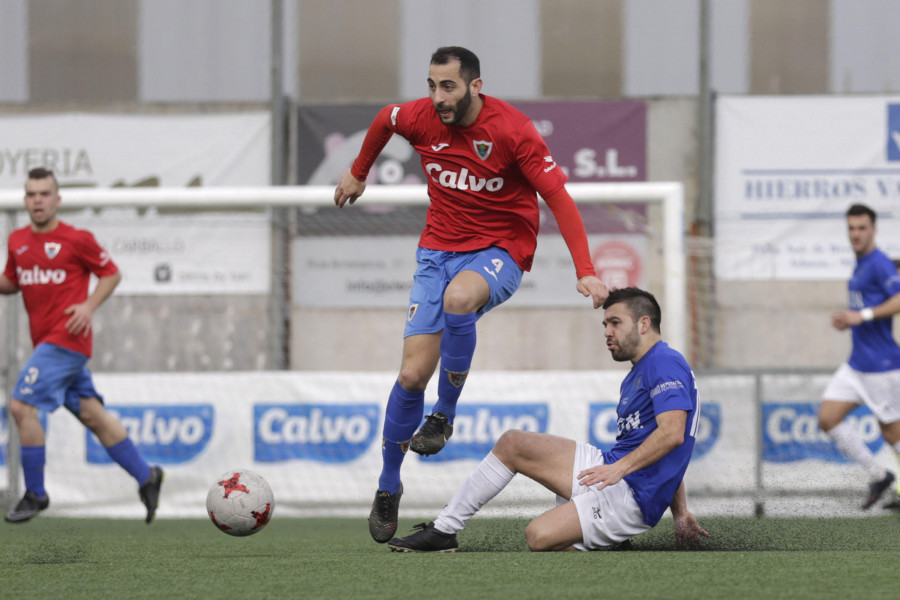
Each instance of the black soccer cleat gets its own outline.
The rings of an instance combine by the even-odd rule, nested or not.
[[[8,522],[24,522],[29,520],[45,509],[49,506],[49,496],[40,499],[34,492],[26,491],[23,497],[18,503],[15,508],[8,512],[4,519]]]
[[[891,486],[895,479],[894,473],[888,472],[883,479],[872,482],[869,487],[869,494],[862,506],[863,510],[868,509],[878,501],[887,489]]]
[[[425,422],[413,435],[410,441],[409,449],[421,455],[427,456],[437,454],[441,450],[452,435],[453,431],[453,426],[448,423],[448,417],[441,413],[436,412],[425,417]]]
[[[900,510],[900,493],[896,492],[892,495],[892,497],[881,507],[885,509],[897,511]]]
[[[377,490],[368,519],[369,533],[377,543],[384,543],[390,540],[396,532],[398,525],[398,515],[400,500],[403,493],[402,483],[394,495],[385,490]]]
[[[457,534],[448,534],[436,529],[433,522],[428,523],[420,523],[413,527],[419,531],[403,538],[393,538],[387,545],[393,551],[400,552],[421,553],[428,552],[445,553],[456,552],[458,548]]]
[[[153,466],[150,471],[150,475],[147,481],[140,487],[139,492],[140,499],[147,509],[147,514],[145,520],[147,524],[151,523],[155,515],[159,503],[160,491],[164,476],[163,470],[158,466]]]

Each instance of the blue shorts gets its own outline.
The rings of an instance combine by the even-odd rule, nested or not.
[[[444,329],[443,295],[450,281],[462,271],[472,271],[480,274],[490,285],[490,296],[486,304],[477,311],[478,317],[509,299],[518,288],[523,276],[522,271],[506,251],[498,247],[492,247],[482,250],[467,252],[453,252],[428,249],[419,247],[416,254],[418,264],[411,292],[404,337],[412,335],[436,333]]]
[[[52,412],[61,406],[65,407],[76,416],[80,415],[81,398],[97,398],[102,402],[102,398],[94,387],[91,372],[85,367],[89,357],[53,344],[43,343],[38,345],[20,373],[12,394],[13,398],[47,412]]]

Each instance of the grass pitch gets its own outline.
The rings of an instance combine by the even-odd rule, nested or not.
[[[802,519],[702,518],[701,523],[713,536],[700,551],[674,551],[671,519],[634,539],[634,551],[538,554],[527,551],[523,533],[526,520],[475,518],[461,535],[458,554],[396,554],[370,540],[365,519],[275,519],[259,534],[246,538],[227,537],[206,520],[160,520],[149,526],[140,521],[39,517],[26,524],[0,523],[0,597],[28,599],[168,598],[187,599],[327,598],[358,599],[582,598],[661,599],[752,598],[829,599],[898,597],[897,560],[900,556],[900,520],[894,516],[862,518]],[[401,534],[408,532],[415,520],[401,519]]]

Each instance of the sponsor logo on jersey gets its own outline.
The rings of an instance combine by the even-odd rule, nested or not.
[[[615,444],[620,429],[619,418],[617,414],[617,403],[591,403],[589,407],[589,421],[588,442],[604,451],[609,451]],[[692,454],[692,460],[699,458],[711,451],[719,440],[722,420],[720,404],[714,401],[704,401],[698,423],[698,427]]]
[[[61,248],[61,244],[57,242],[45,242],[44,246],[44,250],[46,255],[49,259],[54,259],[58,254]]]
[[[549,172],[557,167],[557,165],[552,156],[544,156],[544,162],[550,165],[546,167],[542,170],[546,173]]]
[[[436,145],[432,145],[431,148],[434,152],[438,152],[442,150],[444,148],[449,147],[449,143],[440,143]]]
[[[493,143],[488,141],[474,140],[473,144],[476,154],[482,161],[487,160],[491,153],[493,145]]]
[[[817,401],[791,403],[764,403],[762,407],[763,419],[763,461],[782,463],[811,459],[840,463],[852,462],[841,454],[829,436],[818,427]],[[863,440],[873,453],[878,451],[884,443],[876,417],[865,407],[858,407],[844,419],[859,432]]]
[[[19,286],[35,285],[58,284],[65,282],[66,278],[66,271],[62,269],[40,269],[37,265],[30,269],[24,269],[21,267],[17,267],[17,281]]]
[[[424,462],[443,462],[467,459],[481,460],[493,447],[496,442],[504,432],[510,429],[538,432],[546,432],[548,423],[548,405],[544,403],[516,404],[475,404],[467,402],[458,406],[453,425],[453,434],[444,449],[438,454],[427,457],[419,457]]]
[[[148,405],[107,407],[109,411],[123,423],[130,438],[146,461],[152,464],[178,464],[190,462],[206,449],[213,433],[215,411],[213,406],[205,404],[197,405]],[[86,459],[89,464],[107,464],[113,462],[102,445],[90,431],[86,429]]]
[[[394,127],[398,126],[397,125],[397,117],[400,110],[400,106],[394,106],[392,109],[390,117],[391,122]]]
[[[484,190],[491,192],[499,191],[504,186],[504,181],[502,177],[498,177],[486,180],[471,174],[467,168],[463,168],[459,173],[451,170],[444,170],[442,166],[437,163],[432,162],[425,165],[425,170],[431,180],[445,188],[463,190],[470,190],[477,192]]]
[[[25,245],[15,250],[16,255],[21,255],[29,249],[29,245]]]
[[[258,462],[277,462],[291,460],[308,460],[327,463],[344,463],[358,459],[373,445],[382,434],[377,428],[379,423],[380,409],[378,404],[256,404],[253,410],[253,427],[254,459]]]

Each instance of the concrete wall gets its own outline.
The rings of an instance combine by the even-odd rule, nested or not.
[[[422,80],[428,55],[438,44],[468,44],[481,54],[489,93],[512,99],[552,99],[638,97],[648,99],[648,178],[652,181],[682,181],[686,187],[686,224],[697,221],[699,143],[697,127],[701,2],[649,2],[642,0],[499,0],[490,3],[459,0],[447,16],[445,4],[413,0],[286,0],[283,4],[284,63],[283,90],[294,103],[393,101],[425,92]],[[212,110],[230,105],[268,101],[270,0],[167,0],[67,0],[4,0],[0,30],[0,111],[6,114],[47,111]],[[887,92],[900,90],[900,71],[884,56],[896,56],[900,42],[890,26],[900,15],[900,4],[847,0],[711,0],[711,86],[720,92],[749,94]],[[844,358],[849,341],[828,328],[828,312],[845,302],[841,283],[716,282],[710,278],[708,255],[691,272],[691,357],[700,367],[832,366]],[[202,303],[192,299],[162,306],[157,299],[113,298],[98,312],[97,368],[113,371],[251,369],[269,368],[273,363],[268,304],[249,299]],[[477,369],[604,368],[613,366],[597,336],[600,315],[586,308],[554,311],[500,308],[481,322]],[[294,310],[291,315],[290,364],[293,369],[396,369],[405,307],[390,309],[357,312]]]

